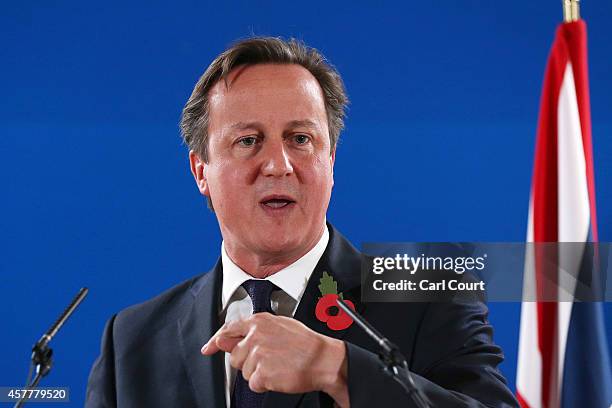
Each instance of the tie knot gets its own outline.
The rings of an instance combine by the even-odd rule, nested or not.
[[[268,312],[272,313],[270,302],[270,298],[272,291],[276,289],[276,286],[271,282],[267,280],[255,280],[251,279],[244,282],[242,286],[247,292],[252,301],[253,309],[253,313]]]

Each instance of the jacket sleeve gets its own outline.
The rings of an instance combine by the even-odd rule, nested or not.
[[[85,406],[87,408],[108,408],[117,406],[116,400],[115,367],[113,330],[116,314],[107,323],[104,330],[101,346],[101,353],[93,365],[88,381]]]
[[[410,354],[403,350],[404,355],[410,355],[408,363],[416,384],[422,391],[432,407],[518,407],[518,404],[497,367],[503,360],[502,350],[492,342],[492,328],[487,320],[488,310],[484,303],[476,301],[470,302],[450,302],[430,303],[417,333],[414,348]],[[377,354],[347,342],[348,372],[348,380],[350,404],[352,408],[379,406],[392,407],[416,407],[411,398],[395,381],[383,372]]]

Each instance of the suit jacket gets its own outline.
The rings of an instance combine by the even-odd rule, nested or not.
[[[330,225],[330,240],[308,283],[294,317],[313,330],[345,341],[348,361],[348,384],[351,407],[414,407],[413,403],[400,386],[382,372],[377,353],[379,349],[355,323],[343,331],[332,331],[315,317],[315,306],[320,294],[318,286],[323,271],[330,273],[338,283],[338,291],[354,302],[357,310],[382,333],[401,348],[416,382],[434,407],[519,407],[497,367],[503,360],[502,350],[492,342],[492,328],[487,319],[488,311],[483,302],[397,303],[360,303],[360,276],[362,256],[341,234]],[[104,330],[100,356],[93,365],[87,386],[86,407],[191,407],[214,408],[225,407],[223,352],[208,358],[200,354],[200,347],[221,327],[218,316],[222,283],[222,267],[220,259],[210,272],[187,281],[146,302],[126,309],[110,319]],[[268,391],[263,407],[333,407],[333,401],[325,393],[286,394]]]

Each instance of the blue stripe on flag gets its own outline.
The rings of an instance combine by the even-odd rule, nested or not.
[[[572,408],[576,407],[593,408],[609,408],[612,403],[612,376],[610,372],[610,360],[606,341],[602,307],[601,303],[597,302],[573,303],[568,333],[561,394],[561,408]]]

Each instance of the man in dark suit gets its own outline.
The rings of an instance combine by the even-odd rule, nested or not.
[[[500,348],[493,344],[486,306],[480,302],[401,303],[360,303],[361,254],[325,220],[333,183],[333,169],[337,140],[342,127],[347,100],[341,78],[317,51],[298,42],[270,38],[256,38],[238,42],[218,57],[199,80],[183,112],[181,127],[190,151],[191,169],[198,187],[217,216],[223,239],[220,259],[209,273],[188,281],[143,304],[126,309],[108,321],[103,338],[102,352],[91,371],[87,394],[87,407],[138,406],[148,407],[187,406],[212,407],[330,407],[413,406],[410,398],[396,382],[382,374],[375,344],[341,311],[320,310],[320,299],[328,293],[341,293],[360,313],[403,350],[416,383],[433,406],[518,406],[496,366],[503,360]],[[342,324],[331,324],[321,315],[331,315]]]

